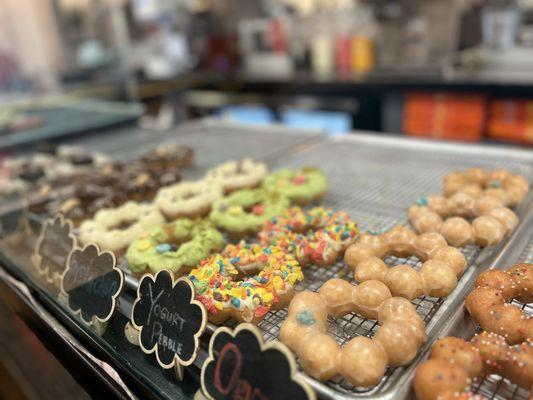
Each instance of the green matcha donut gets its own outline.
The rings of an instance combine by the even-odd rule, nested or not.
[[[296,170],[288,169],[282,169],[269,175],[264,179],[263,186],[268,189],[281,191],[294,203],[300,205],[306,205],[323,196],[327,190],[327,179],[323,172],[316,168],[312,167],[304,167]]]
[[[139,276],[146,272],[155,273],[162,269],[168,269],[178,276],[188,272],[191,268],[196,266],[205,258],[222,247],[223,243],[223,236],[209,221],[201,220],[180,219],[173,222],[152,229],[131,243],[125,256],[133,273]]]
[[[210,215],[210,219],[220,228],[235,236],[243,236],[257,233],[261,226],[272,217],[281,214],[290,204],[290,200],[280,192],[266,189],[246,189],[237,191],[226,197],[215,202]]]

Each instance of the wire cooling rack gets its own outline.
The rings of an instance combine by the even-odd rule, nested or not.
[[[443,176],[451,171],[480,166],[491,169],[504,167],[527,176],[533,176],[533,158],[510,151],[458,145],[451,146],[392,139],[384,140],[355,135],[354,139],[324,140],[317,135],[301,134],[278,134],[266,128],[247,128],[223,125],[216,126],[200,124],[178,132],[157,135],[157,140],[147,140],[141,135],[146,147],[137,145],[127,149],[121,149],[119,157],[133,157],[142,150],[169,142],[193,146],[197,155],[197,166],[184,172],[186,178],[199,178],[206,169],[226,160],[247,157],[268,162],[272,169],[310,165],[320,167],[328,176],[329,190],[322,204],[336,210],[344,210],[358,223],[361,230],[385,231],[399,224],[407,224],[406,209],[421,196],[441,192]],[[322,383],[308,378],[321,397],[380,397],[395,398],[406,371],[409,367],[389,368],[381,382],[371,389],[354,387],[341,378]],[[372,337],[378,327],[377,322],[352,313],[340,318],[329,318],[329,332],[341,345],[357,335]],[[329,268],[308,267],[305,272],[305,280],[296,287],[298,291],[307,289],[316,291],[328,279],[341,278],[351,281],[352,275],[342,261]],[[288,312],[283,309],[269,312],[259,325],[267,342],[278,338],[280,326]],[[438,298],[422,297],[412,301],[426,325],[431,321],[445,302]],[[468,246],[461,249],[468,261],[470,270],[483,252],[477,246]],[[407,264],[417,269],[422,265],[416,257],[400,258],[390,256],[385,261],[388,265]],[[479,388],[480,393],[486,385],[481,381]],[[234,326],[236,321],[228,321],[225,325]],[[210,326],[210,332],[217,327]],[[490,384],[490,377],[484,380]]]
[[[489,375],[485,377],[472,385],[472,391],[476,394],[483,395],[489,399],[502,400],[525,400],[530,399],[530,393],[526,390],[497,375]],[[533,237],[531,237],[528,243],[516,259],[516,263],[533,263]],[[513,300],[511,304],[522,308],[528,316],[533,316],[533,304],[524,304]],[[476,331],[480,332],[482,331],[479,327]]]

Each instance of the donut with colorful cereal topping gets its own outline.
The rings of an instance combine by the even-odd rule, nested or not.
[[[313,202],[324,196],[327,190],[327,179],[323,172],[314,167],[304,167],[296,170],[288,169],[282,169],[268,175],[263,182],[264,187],[281,191],[290,198],[291,202],[302,206]]]
[[[142,204],[129,201],[119,207],[112,209],[102,209],[97,212],[92,220],[86,220],[79,226],[79,235],[80,241],[84,245],[97,243],[102,250],[109,250],[118,255],[122,254],[131,242],[148,229],[161,224],[166,221],[157,208],[150,204]]]
[[[293,254],[302,266],[313,264],[320,266],[329,266],[339,259],[344,253],[347,247],[355,241],[359,232],[357,226],[344,211],[336,211],[321,207],[316,207],[308,211],[304,211],[299,207],[293,207],[284,211],[281,215],[271,218],[264,226],[258,235],[259,241],[263,246],[272,245],[278,246]]]
[[[221,185],[216,182],[210,181],[203,180],[199,181],[186,181],[159,189],[154,202],[164,215],[170,220],[181,218],[197,218],[207,215],[211,210],[212,204],[223,196],[223,190]]]
[[[257,323],[262,320],[268,311],[285,307],[293,297],[295,284],[303,279],[303,275],[297,261],[290,255],[283,252],[280,248],[270,247],[262,249],[263,256],[254,258],[261,270],[256,276],[249,276],[239,279],[240,274],[234,263],[240,261],[235,258],[226,258],[217,254],[203,261],[200,266],[190,272],[189,278],[196,287],[197,299],[204,304],[208,312],[209,321],[215,324],[220,324],[231,317],[239,321]]]
[[[125,256],[134,275],[140,276],[146,272],[155,273],[162,269],[168,269],[176,275],[182,275],[198,264],[212,253],[221,249],[223,244],[223,236],[209,221],[201,220],[179,219],[179,220],[153,228],[148,232],[143,234],[130,244]]]
[[[260,185],[267,173],[267,166],[263,163],[259,163],[247,158],[237,161],[229,161],[219,165],[209,170],[205,175],[206,179],[210,179],[218,181],[222,186],[227,194],[236,190],[256,188]]]
[[[290,204],[289,199],[280,192],[259,188],[261,189],[244,189],[233,193],[215,202],[212,210],[210,214],[210,218],[217,226],[235,237],[244,237],[244,236],[257,233],[261,226],[268,220],[274,216],[282,213]]]
[[[459,337],[447,337],[437,340],[433,346],[428,360],[420,364],[416,369],[413,381],[414,390],[418,400],[473,399],[482,399],[482,396],[475,396],[469,391],[473,380],[480,378],[487,374],[496,374],[508,379],[513,383],[530,391],[533,383],[533,344],[529,341],[516,346],[509,346],[506,342],[504,337],[493,333],[484,332],[473,337],[470,343]]]

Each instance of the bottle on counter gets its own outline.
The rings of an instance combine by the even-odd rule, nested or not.
[[[375,33],[377,28],[375,20],[370,6],[361,2],[355,10],[355,19],[350,42],[350,64],[352,72],[359,73],[364,73],[369,71],[374,68],[375,64],[374,43]]]

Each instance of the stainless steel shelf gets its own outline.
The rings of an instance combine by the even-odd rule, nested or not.
[[[322,204],[335,209],[341,209],[349,213],[362,230],[386,230],[398,224],[407,224],[406,209],[420,196],[441,192],[443,176],[451,171],[480,166],[491,169],[505,167],[529,177],[533,177],[533,152],[486,146],[438,143],[357,133],[348,137],[327,138],[316,132],[305,132],[278,127],[246,127],[211,121],[190,124],[177,130],[151,136],[147,133],[136,134],[135,139],[122,146],[120,137],[114,138],[115,147],[111,150],[115,159],[129,159],[152,147],[170,142],[194,146],[198,161],[194,168],[184,171],[184,176],[191,179],[200,178],[209,167],[226,160],[247,157],[267,162],[272,170],[280,168],[313,165],[322,169],[328,177],[330,188]],[[412,302],[425,322],[429,340],[411,365],[399,368],[389,368],[381,382],[371,389],[357,388],[340,379],[321,382],[305,377],[321,397],[347,399],[355,398],[398,399],[410,396],[410,383],[416,364],[425,357],[433,341],[453,328],[465,337],[474,333],[475,328],[462,311],[462,303],[465,295],[471,288],[476,277],[482,270],[496,266],[503,268],[511,265],[519,259],[533,260],[533,193],[517,211],[522,220],[514,235],[499,245],[486,249],[470,246],[461,249],[467,258],[468,267],[453,294],[445,299],[422,297]],[[341,345],[356,335],[373,336],[378,324],[353,313],[340,318],[331,318],[329,331]],[[297,286],[297,290],[317,290],[327,280],[336,277],[351,280],[352,274],[342,261],[329,268],[311,267],[306,269],[304,281]],[[268,313],[259,326],[268,342],[278,337],[280,325],[286,316],[286,309]],[[404,262],[418,269],[421,264],[414,256],[403,259],[388,257],[386,261],[389,266]],[[496,389],[488,378],[486,387],[482,382],[477,390],[503,390],[501,383]],[[138,281],[130,276],[126,282],[129,289],[136,289]],[[206,355],[204,348],[195,363],[200,367]],[[208,333],[217,328],[209,324]],[[207,343],[210,335],[205,335],[203,345]],[[227,325],[231,326],[236,322],[229,321]],[[125,132],[124,141],[128,140]]]

